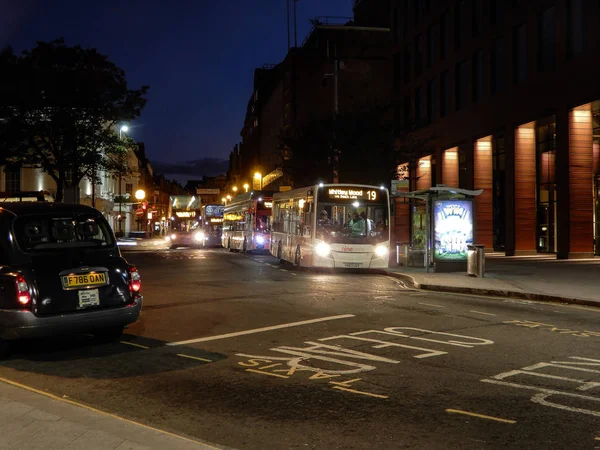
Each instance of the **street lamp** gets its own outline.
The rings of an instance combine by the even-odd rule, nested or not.
[[[122,223],[120,217],[121,219],[122,211],[122,168],[119,168],[119,190],[118,188],[119,194],[119,234],[122,233]],[[129,128],[128,127],[127,125],[122,125],[119,129],[119,140],[122,140],[122,134],[123,132],[127,132]]]
[[[232,189],[234,193],[237,193],[238,189],[237,186],[233,186]]]
[[[243,186],[243,187],[245,190],[245,192],[248,192],[249,186],[248,182],[247,184],[246,182]]]
[[[119,139],[122,139],[122,133],[126,133],[129,129],[127,125],[122,125],[119,129]]]
[[[140,201],[144,200],[145,196],[145,191],[142,189],[138,189],[135,193],[135,198]]]
[[[262,189],[262,175],[260,172],[256,172],[254,175],[254,189]],[[256,187],[257,186],[259,187]]]
[[[223,204],[224,203],[228,202],[227,201],[227,200],[224,196],[222,199]]]
[[[227,201],[230,201],[232,197],[230,196],[232,195],[227,195],[226,197]]]

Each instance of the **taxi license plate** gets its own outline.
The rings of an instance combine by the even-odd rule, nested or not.
[[[92,286],[98,286],[107,284],[107,277],[106,273],[88,273],[84,274],[76,274],[64,276],[63,275],[62,280],[63,288],[69,289]]]
[[[99,299],[99,293],[98,289],[92,289],[88,290],[82,290],[78,291],[79,303],[79,308],[84,308],[92,306],[97,306],[100,304]]]

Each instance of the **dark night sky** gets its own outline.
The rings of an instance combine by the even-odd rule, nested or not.
[[[68,44],[96,48],[125,70],[131,89],[145,84],[150,85],[149,101],[140,119],[133,123],[129,134],[136,140],[145,142],[148,156],[153,162],[176,163],[216,158],[227,159],[232,148],[239,140],[247,103],[252,91],[253,69],[267,63],[279,63],[287,52],[286,0],[103,0],[99,1],[65,0],[0,0],[0,48],[10,45],[17,51],[33,47],[38,39],[46,41],[63,36]],[[302,42],[310,29],[309,19],[318,16],[352,16],[351,0],[299,0],[297,4],[298,44]],[[181,165],[187,169],[157,167],[181,180],[214,174],[224,165],[208,161]]]

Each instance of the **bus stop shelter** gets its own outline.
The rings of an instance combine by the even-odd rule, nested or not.
[[[424,206],[425,224],[423,232],[418,237],[423,240],[424,267],[427,273],[432,265],[435,272],[450,272],[467,270],[467,258],[469,247],[475,246],[474,198],[482,193],[483,189],[475,190],[469,190],[441,185],[427,189],[408,192],[398,192],[395,196],[409,200],[415,200]],[[415,222],[411,217],[411,240],[413,245],[406,246],[404,252],[414,252]],[[416,205],[411,216],[412,218],[417,210]]]

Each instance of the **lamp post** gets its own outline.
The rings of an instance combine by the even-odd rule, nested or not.
[[[232,189],[232,190],[234,193],[234,195],[236,195],[238,190],[237,186],[233,186]]]
[[[119,232],[122,233],[122,169],[120,166],[119,171],[119,190],[118,188],[119,196]],[[119,129],[119,140],[122,140],[122,133],[127,132],[128,130],[128,126],[126,125],[122,125]]]
[[[245,192],[248,192],[249,186],[248,182],[247,184],[246,182],[243,186],[243,187],[245,190]]]
[[[141,203],[142,203],[146,195],[144,190],[142,189],[137,189],[135,193],[135,198]],[[142,218],[138,218],[137,220],[138,224],[138,231],[141,231],[141,227],[142,221],[146,219],[142,216]]]
[[[258,190],[262,189],[262,175],[260,172],[256,172],[254,175],[254,186],[258,186],[259,187],[254,187],[254,189],[258,189]]]

